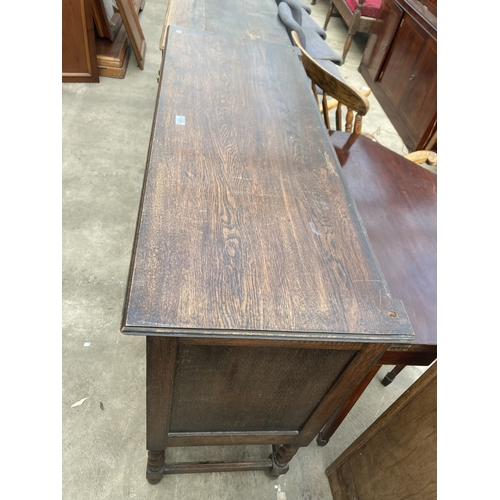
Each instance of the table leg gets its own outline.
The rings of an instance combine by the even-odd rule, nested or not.
[[[165,450],[155,451],[148,450],[148,458],[146,475],[147,479],[150,484],[158,484],[163,477],[163,471],[165,460]]]
[[[381,383],[385,386],[387,386],[392,383],[397,375],[403,370],[406,365],[397,365],[389,372],[388,372],[384,378]]]
[[[268,474],[277,477],[284,474],[288,472],[289,468],[289,461],[291,460],[298,450],[298,448],[293,448],[287,445],[282,445],[278,446],[273,446],[273,453],[269,457],[272,462],[272,467]]]
[[[272,475],[279,475],[278,472],[287,466],[300,447],[308,446],[314,437],[318,436],[318,444],[322,445],[322,429],[327,429],[331,422],[336,423],[336,417],[347,408],[346,415],[365,388],[375,375],[381,366],[376,363],[387,349],[388,344],[368,344],[360,351],[346,368],[340,377],[332,385],[322,399],[320,403],[309,417],[297,436],[289,443],[278,447],[270,457],[273,463]],[[359,394],[349,407],[349,404],[354,395],[359,389]],[[324,444],[328,442],[330,434]]]
[[[324,446],[328,443],[330,438],[340,425],[359,398],[379,370],[381,365],[375,365],[367,374],[351,393],[345,403],[338,412],[334,414],[319,433],[317,437],[317,444],[320,446]]]
[[[147,374],[146,372],[147,440],[148,459],[146,477],[150,484],[157,484],[162,480],[165,458],[165,453],[168,443],[168,433],[172,400],[178,342],[175,338],[148,336],[146,340]]]

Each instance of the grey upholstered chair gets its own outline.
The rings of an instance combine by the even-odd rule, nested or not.
[[[290,8],[292,15],[294,19],[304,30],[309,31],[315,31],[325,40],[327,36],[326,31],[318,25],[310,15],[310,7],[308,11],[307,6],[300,0],[276,0],[278,6],[281,2],[285,2]]]
[[[299,36],[302,46],[307,48],[307,52],[316,60],[324,60],[331,61],[338,65],[342,64],[342,58],[325,42],[326,34],[310,17],[304,9],[300,7],[300,3],[295,0],[281,0],[278,5],[278,16],[285,27],[292,43],[293,43],[291,32],[295,31]],[[293,11],[291,5],[293,6]]]

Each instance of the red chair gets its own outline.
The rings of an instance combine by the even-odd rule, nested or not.
[[[383,0],[330,0],[330,6],[327,13],[324,26],[325,32],[331,17],[342,17],[348,27],[348,36],[344,46],[342,57],[344,61],[351,45],[352,38],[357,32],[370,33],[372,27],[374,23]],[[317,0],[313,0],[314,5]],[[333,12],[334,8],[338,12]]]

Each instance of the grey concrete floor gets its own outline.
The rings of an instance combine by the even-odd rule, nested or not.
[[[171,499],[315,500],[332,498],[324,469],[378,416],[423,373],[425,367],[407,367],[389,387],[383,387],[380,382],[390,366],[380,371],[326,447],[318,447],[315,442],[297,453],[286,475],[274,480],[261,472],[216,473],[166,476],[159,485],[151,486],[145,479],[146,456],[145,437],[145,339],[138,337],[124,336],[119,331],[123,302],[157,91],[157,78],[161,57],[158,45],[167,6],[167,0],[147,0],[140,22],[147,41],[145,68],[141,72],[132,53],[125,79],[102,78],[99,84],[62,84],[62,171],[63,217],[62,404],[62,491],[64,500],[143,499]],[[172,461],[215,460],[268,457],[269,447],[189,448],[168,450],[167,459]],[[404,153],[403,143],[371,95],[371,110],[365,121],[365,130],[376,136],[380,143]],[[357,71],[366,38],[356,36],[342,71],[347,80],[363,86],[364,82]],[[340,19],[332,19],[327,30],[329,43],[341,54],[347,28]],[[319,0],[312,13],[322,26],[327,6],[326,0]]]

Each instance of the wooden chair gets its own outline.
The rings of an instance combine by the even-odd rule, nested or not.
[[[302,54],[302,62],[307,75],[310,79],[312,83],[312,89],[320,110],[323,114],[326,127],[330,130],[328,95],[332,97],[337,101],[336,108],[336,130],[342,130],[342,106],[346,106],[347,110],[345,122],[345,131],[360,135],[362,131],[362,117],[367,114],[369,107],[369,101],[363,95],[326,69],[329,63],[332,71],[335,71],[335,65],[329,61],[321,61],[321,64],[310,56],[301,44],[300,39],[297,33],[293,30],[292,35],[294,43],[300,50]],[[321,102],[318,96],[318,86],[322,92],[322,97]]]
[[[331,17],[342,17],[348,27],[348,35],[344,47],[342,57],[344,62],[350,48],[353,36],[358,32],[369,33],[376,19],[377,15],[383,0],[330,0],[330,5],[325,19],[324,30],[326,30]],[[316,4],[316,0],[313,0],[312,4]],[[334,6],[337,12],[334,12]]]

